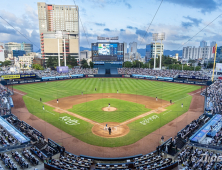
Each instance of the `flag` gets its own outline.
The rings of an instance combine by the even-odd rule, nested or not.
[[[212,53],[216,53],[216,47],[214,45]]]

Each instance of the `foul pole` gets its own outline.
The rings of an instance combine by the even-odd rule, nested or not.
[[[214,73],[215,67],[216,57],[217,47],[217,43],[214,47],[214,51],[213,52],[215,53],[214,60],[213,70],[212,77],[212,83],[214,79]]]

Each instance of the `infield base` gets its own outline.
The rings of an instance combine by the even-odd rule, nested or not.
[[[126,125],[120,125],[120,123],[114,122],[105,122],[103,123],[94,125],[92,128],[92,133],[98,136],[106,138],[115,138],[124,136],[129,133],[130,130],[128,126]],[[108,128],[110,127],[111,129],[111,134],[109,134]],[[106,126],[107,123],[107,128]]]

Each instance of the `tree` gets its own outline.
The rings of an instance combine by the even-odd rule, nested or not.
[[[33,64],[33,69],[40,70],[44,70],[44,68],[39,64]]]
[[[201,63],[199,61],[198,66],[201,66]]]
[[[67,65],[71,65],[71,58],[70,53],[67,57]]]
[[[77,62],[77,61],[73,56],[71,59],[70,65],[73,67],[78,65]]]
[[[94,64],[91,60],[90,62],[89,65],[90,63],[90,68],[93,68],[94,66]]]
[[[82,62],[81,60],[81,65],[83,65],[88,62],[83,58]]]
[[[207,69],[208,68],[213,68],[213,63],[208,63]]]
[[[53,56],[49,56],[48,60],[47,61],[47,67],[54,67],[54,61],[52,57]]]
[[[89,67],[88,63],[85,63],[81,66],[84,68],[89,68]]]
[[[11,61],[9,60],[7,60],[3,62],[2,65],[2,66],[6,66],[11,65]]]
[[[129,61],[127,61],[123,63],[123,66],[127,68],[131,68],[132,67],[132,63]]]

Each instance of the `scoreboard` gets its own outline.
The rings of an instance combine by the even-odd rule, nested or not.
[[[105,43],[96,42],[98,43],[93,43],[91,44],[92,58],[93,62],[98,61],[111,62],[109,61],[116,62],[124,62],[124,44],[122,43],[111,43],[103,42]]]

